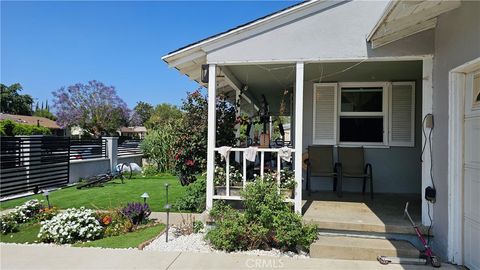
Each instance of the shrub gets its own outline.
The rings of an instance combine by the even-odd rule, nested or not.
[[[11,120],[7,119],[8,120],[4,120],[0,121],[0,128],[1,132],[0,133],[3,135],[9,136],[22,135],[50,135],[51,133],[50,129],[43,127],[39,126],[41,127],[36,126],[23,124],[15,122]]]
[[[157,168],[156,167],[157,172],[173,172],[174,153],[173,146],[175,137],[173,128],[170,124],[166,124],[160,129],[150,131],[140,145],[143,152],[148,158],[156,164]]]
[[[139,202],[135,202],[131,203],[128,203],[126,207],[123,208],[120,212],[127,218],[135,225],[143,224],[147,223],[149,215],[151,214],[151,211],[148,205],[149,204],[137,203]]]
[[[38,221],[43,221],[48,220],[52,218],[59,213],[59,210],[56,208],[54,207],[50,208],[47,207],[40,209],[39,213],[36,215],[35,219]]]
[[[216,226],[208,232],[206,237],[210,242],[214,248],[229,251],[262,248],[278,248],[282,250],[288,250],[295,251],[299,248],[308,250],[310,245],[317,237],[317,229],[315,225],[303,225],[301,216],[293,212],[290,205],[284,202],[282,197],[278,192],[276,184],[270,181],[263,181],[258,178],[254,182],[246,186],[246,189],[242,193],[244,208],[243,212],[235,210],[230,207],[223,204],[215,204],[209,215],[216,221]]]
[[[204,226],[203,222],[199,220],[195,220],[193,223],[193,231],[194,233],[198,233],[203,230]]]
[[[15,209],[7,215],[10,215],[12,219],[19,223],[25,223],[35,218],[40,212],[44,207],[40,200],[34,199],[32,199],[19,206],[15,207]]]
[[[41,227],[38,236],[43,242],[51,242],[60,244],[73,243],[80,241],[94,240],[101,237],[103,230],[103,228],[96,218],[93,210],[82,208],[79,209],[71,208],[55,216],[51,220],[43,221],[41,223]]]
[[[18,231],[18,224],[14,218],[10,215],[6,214],[7,215],[3,215],[0,219],[0,228],[1,234],[6,234]]]
[[[104,229],[104,237],[114,236],[133,231],[133,223],[118,210],[114,210],[106,212],[97,213],[97,219]]]
[[[203,178],[199,178],[198,180],[191,184],[187,186],[184,195],[175,202],[174,208],[180,210],[196,212],[200,213],[205,210],[206,202],[206,180]]]
[[[155,166],[148,164],[143,166],[142,173],[143,176],[154,176],[158,174],[159,173],[156,166]]]

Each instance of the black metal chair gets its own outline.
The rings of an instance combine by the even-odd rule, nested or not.
[[[304,161],[307,166],[307,177],[306,188],[310,196],[311,192],[311,177],[332,177],[333,183],[333,192],[337,191],[337,195],[341,197],[341,193],[338,193],[337,186],[338,178],[340,178],[340,184],[342,176],[341,171],[339,164],[334,162],[333,151],[333,146],[329,145],[314,145],[308,147],[308,158]]]
[[[358,178],[363,179],[363,184],[362,193],[365,194],[366,185],[366,181],[369,180],[370,182],[370,195],[373,200],[373,177],[372,166],[369,162],[365,164],[364,151],[364,147],[338,147],[338,159],[340,164],[341,170],[341,175],[340,180],[337,188],[340,197],[342,194],[342,180],[345,178]]]

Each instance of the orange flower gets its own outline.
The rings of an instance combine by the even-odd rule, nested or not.
[[[111,223],[112,219],[111,217],[107,215],[108,216],[103,217],[102,222],[104,225],[109,225]]]

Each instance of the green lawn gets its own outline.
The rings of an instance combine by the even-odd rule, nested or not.
[[[0,234],[0,242],[13,243],[34,243],[38,242],[38,240],[37,236],[39,232],[40,228],[40,224],[36,223],[37,224],[28,223],[27,224],[23,224],[19,226],[19,231],[18,231],[14,233],[6,234],[7,235]]]
[[[89,242],[82,243],[76,244],[73,246],[82,247],[91,247],[114,248],[137,248],[140,244],[153,238],[160,234],[161,231],[165,228],[165,224],[158,224],[158,225],[151,227],[140,229],[136,231],[122,235],[105,238]]]
[[[79,190],[74,187],[65,188],[56,191],[50,192],[50,201],[52,205],[61,209],[82,207],[105,210],[120,207],[125,205],[129,202],[141,202],[144,200],[140,196],[146,191],[150,197],[147,201],[152,211],[164,211],[164,206],[166,203],[164,183],[169,183],[169,203],[171,204],[183,195],[186,188],[182,186],[176,176],[167,174],[159,176],[150,177],[134,176],[134,178],[125,180],[125,184],[121,184],[121,180],[116,180],[105,184],[103,187],[83,188]],[[1,210],[12,208],[34,198],[40,199],[44,199],[43,195],[38,194],[32,196],[1,202],[0,207]]]

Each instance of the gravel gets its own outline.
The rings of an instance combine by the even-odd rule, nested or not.
[[[193,233],[189,235],[185,235],[175,236],[175,228],[170,228],[168,237],[169,241],[165,243],[165,233],[161,235],[144,248],[144,250],[153,251],[165,251],[188,252],[213,253],[228,253],[226,252],[213,249],[204,239],[205,235],[205,232],[197,233]],[[230,252],[230,254],[239,254],[259,256],[290,257],[293,258],[309,258],[308,253],[299,254],[292,252],[283,252],[277,249],[273,249],[268,251],[264,250],[260,250],[240,251]]]

